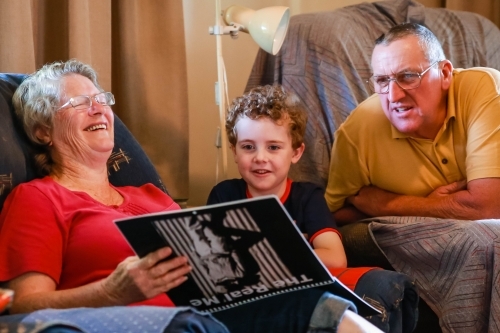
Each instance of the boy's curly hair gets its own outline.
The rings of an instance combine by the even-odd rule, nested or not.
[[[253,120],[265,117],[270,118],[276,125],[283,125],[286,121],[289,127],[292,140],[292,148],[295,149],[299,148],[303,142],[307,120],[307,114],[302,106],[298,97],[294,94],[285,90],[281,85],[267,85],[257,87],[252,89],[243,95],[234,99],[229,108],[228,114],[226,118],[226,130],[230,144],[235,147],[237,141],[236,124],[240,118],[247,117]]]

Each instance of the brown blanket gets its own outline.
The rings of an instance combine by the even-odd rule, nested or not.
[[[383,217],[373,219],[369,226],[374,239],[393,267],[398,271],[415,278],[421,296],[432,309],[438,314],[443,332],[475,333],[480,332],[500,332],[500,220],[460,221],[456,220],[416,217]]]

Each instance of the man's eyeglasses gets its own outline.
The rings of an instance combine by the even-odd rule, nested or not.
[[[115,100],[114,95],[110,92],[103,92],[93,96],[89,96],[83,95],[73,97],[69,99],[69,101],[62,105],[58,110],[62,109],[70,105],[77,110],[82,110],[89,109],[92,105],[93,101],[101,105],[106,106],[110,106],[115,104]]]
[[[420,86],[422,77],[435,65],[440,62],[438,60],[432,64],[426,69],[420,73],[412,72],[401,72],[394,74],[392,78],[390,76],[384,75],[380,76],[374,75],[367,81],[372,91],[381,94],[387,94],[389,90],[389,85],[391,81],[396,82],[401,89],[408,90],[415,89]]]

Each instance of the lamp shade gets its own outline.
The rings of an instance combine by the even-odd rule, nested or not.
[[[249,33],[257,44],[268,53],[276,55],[280,49],[286,35],[290,17],[288,7],[280,6],[267,7],[262,9],[256,10],[236,5],[230,7],[225,11],[224,18],[227,25],[234,23],[241,25],[242,31]]]

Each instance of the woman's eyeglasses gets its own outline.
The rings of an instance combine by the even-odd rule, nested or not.
[[[83,95],[73,97],[69,99],[69,101],[62,105],[58,110],[62,109],[70,105],[77,110],[82,110],[89,109],[92,105],[93,101],[101,105],[106,106],[110,106],[115,104],[115,100],[114,95],[110,92],[103,92],[93,96],[89,96]]]

